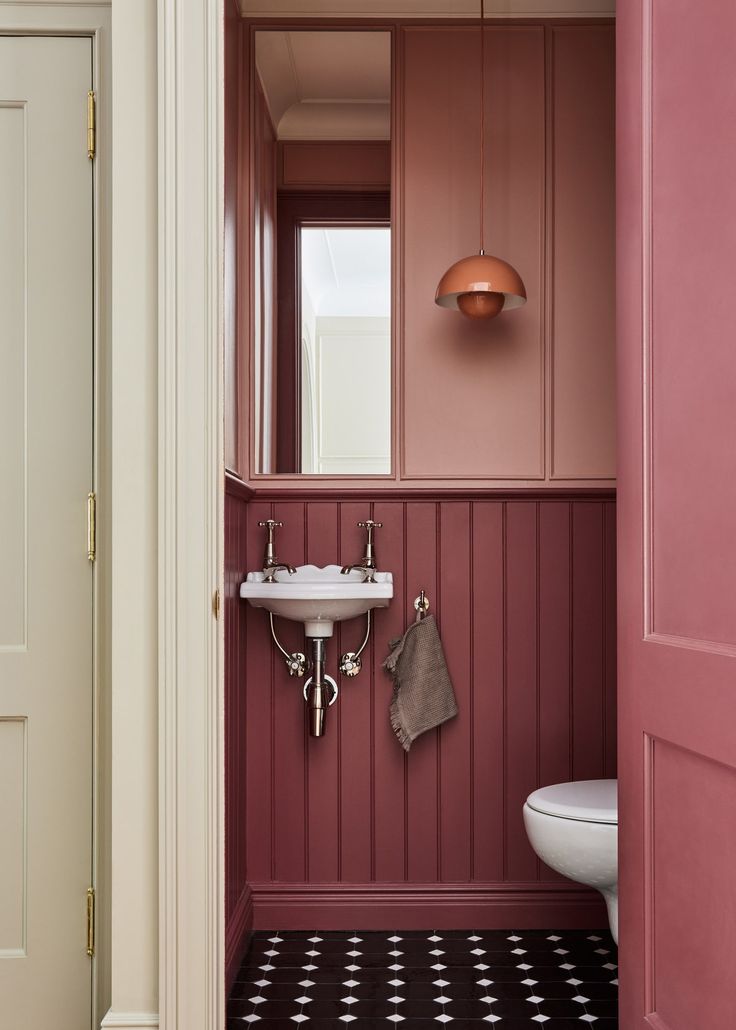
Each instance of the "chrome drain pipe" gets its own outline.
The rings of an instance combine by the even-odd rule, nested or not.
[[[337,701],[338,689],[336,681],[325,673],[326,648],[324,638],[315,637],[311,638],[312,663],[312,675],[306,682],[304,686],[304,695],[308,708],[309,735],[313,737],[320,737],[324,735],[326,709]]]

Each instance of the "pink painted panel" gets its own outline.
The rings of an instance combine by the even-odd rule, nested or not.
[[[479,160],[478,29],[409,28],[404,33],[403,124],[403,384],[400,413],[403,427],[403,476],[487,477],[519,479],[544,477],[543,373],[544,361],[541,291],[544,209],[544,29],[539,26],[487,29],[487,105],[489,113],[487,136],[487,250],[512,262],[523,276],[530,300],[525,307],[489,323],[475,323],[432,303],[438,281],[450,264],[478,250]],[[427,399],[431,397],[432,411],[428,418]]]
[[[248,853],[248,877],[256,880],[264,876],[273,876],[273,842],[276,829],[274,822],[274,800],[276,796],[271,778],[276,756],[271,728],[271,715],[274,705],[274,662],[267,636],[267,628],[263,612],[245,606],[245,624],[243,629],[241,670],[235,687],[244,710],[245,726],[246,773],[244,787],[248,794],[248,803],[243,812]],[[262,562],[262,532],[257,523],[272,516],[272,506],[266,502],[253,502],[243,506],[247,530],[246,562],[244,572],[260,567]],[[269,782],[269,791],[257,790],[258,780]],[[252,785],[248,779],[255,774],[257,779]]]
[[[340,736],[333,707],[327,718],[333,716],[330,731],[321,739],[307,741],[307,876],[312,881],[335,881],[339,876],[340,813],[339,799],[340,783],[340,769],[338,759]],[[315,503],[307,505],[306,512],[307,562],[321,566],[332,563],[339,554],[339,508],[336,503]],[[334,638],[327,645],[326,672],[337,680],[339,656]],[[305,719],[302,707],[301,719]]]
[[[539,740],[539,781],[544,784],[563,782],[572,778],[571,718],[572,704],[571,619],[572,586],[570,573],[572,530],[571,522],[572,504],[562,502],[555,504],[539,505],[539,690],[540,724],[546,730]]]
[[[733,268],[736,262],[736,192],[733,169],[736,146],[732,134],[722,131],[736,109],[736,97],[730,55],[720,49],[736,25],[734,6],[720,0],[708,5],[708,14],[688,33],[677,22],[687,8],[681,0],[672,5],[653,2],[653,31],[657,49],[657,70],[652,89],[653,148],[652,227],[658,253],[653,264],[651,359],[653,374],[650,434],[652,451],[653,629],[658,633],[736,645],[736,555],[733,514],[736,509],[736,456],[731,415],[736,406],[732,347],[725,342],[732,337]],[[687,287],[673,290],[687,267]],[[709,298],[705,304],[692,303],[695,297]],[[692,546],[706,540],[710,547]],[[673,165],[677,174],[664,174]]]
[[[528,842],[522,819],[522,808],[527,797],[539,784],[539,711],[538,656],[539,614],[538,585],[538,504],[521,501],[506,504],[505,545],[505,715],[505,816],[504,831],[507,878],[524,881],[538,879],[538,861]]]
[[[268,724],[257,724],[256,732],[267,734],[272,739],[273,763],[271,770],[273,839],[272,876],[276,881],[307,877],[307,832],[308,775],[303,712],[301,700],[302,681],[289,676],[283,660],[276,653],[271,641],[267,618],[263,611],[255,610],[253,614],[258,620],[259,653],[267,651],[270,661],[272,689],[269,707],[262,704],[261,711],[268,719]],[[296,566],[306,561],[305,531],[306,505],[297,502],[273,504],[273,517],[284,524],[277,530],[276,553],[280,559]],[[283,645],[290,653],[305,650],[304,635],[299,625],[279,619],[278,634]],[[257,545],[261,548],[254,556],[254,568],[261,568],[264,530],[258,529]],[[254,784],[255,790],[263,788],[257,779]]]
[[[539,717],[539,782],[543,785],[567,781],[572,778],[572,725],[571,606],[571,504],[562,502],[539,506]],[[541,862],[540,875],[543,880],[561,881],[562,877]]]
[[[372,784],[371,756],[373,752],[373,699],[376,676],[374,655],[375,639],[374,635],[362,657],[364,665],[358,678],[337,677],[340,689],[339,700],[327,717],[336,715],[339,738],[338,757],[339,834],[340,840],[338,878],[358,882],[367,882],[373,878],[372,841],[373,837]],[[367,517],[368,506],[365,502],[341,503],[339,512],[340,562],[347,565],[359,561],[364,551],[365,531],[357,528],[357,523]],[[334,644],[335,658],[348,651],[356,652],[364,636],[365,620],[360,619],[339,625]],[[353,812],[364,812],[364,819],[354,820]]]
[[[736,769],[674,746],[666,741],[654,740],[649,786],[652,808],[653,863],[651,885],[656,916],[651,949],[656,957],[653,974],[651,1007],[667,1030],[687,1030],[700,1026],[721,1030],[736,1026],[736,994],[732,989],[734,950],[736,946],[736,901],[733,890],[733,872],[736,861]],[[694,870],[708,871],[706,875],[694,875]],[[686,942],[697,941],[697,947],[688,947]],[[703,1021],[704,1003],[708,1014]]]
[[[634,1030],[652,1026],[680,1030],[692,1025],[725,1029],[734,1023],[733,989],[723,963],[735,953],[732,873],[736,844],[734,820],[734,579],[736,548],[731,524],[734,505],[734,321],[729,270],[735,259],[736,137],[725,129],[736,117],[732,46],[736,25],[736,6],[728,0],[713,0],[697,19],[683,0],[627,0],[618,5],[617,130],[618,461],[621,486],[618,545],[620,917],[621,933],[621,1025]],[[683,944],[697,940],[697,956]]]
[[[570,589],[577,584],[581,606],[597,605],[598,629],[577,659],[598,669],[598,677],[581,677],[574,710],[576,734],[590,736],[586,761],[602,771],[613,727],[603,734],[603,712],[612,713],[615,699],[611,672],[614,586],[612,563],[613,502],[604,498],[589,500],[319,500],[228,502],[227,549],[233,592],[239,575],[262,562],[264,532],[256,523],[271,514],[285,522],[277,537],[279,556],[298,565],[306,557],[318,563],[358,559],[365,539],[354,523],[370,514],[385,524],[377,535],[378,562],[395,573],[395,599],[389,609],[378,613],[364,671],[353,681],[341,679],[341,698],[329,714],[326,738],[307,739],[300,688],[274,654],[264,613],[241,604],[240,641],[234,645],[232,620],[226,623],[228,734],[239,755],[228,754],[228,840],[241,847],[258,912],[270,912],[269,885],[291,885],[294,920],[307,919],[311,896],[329,898],[329,920],[364,918],[368,884],[404,884],[411,893],[426,884],[428,906],[438,884],[480,884],[484,925],[498,925],[501,895],[488,885],[533,883],[543,892],[558,887],[528,847],[521,819],[522,800],[538,783],[567,778],[574,756],[570,702],[571,642],[576,615]],[[389,725],[390,682],[380,667],[389,643],[415,617],[412,601],[423,585],[438,619],[461,711],[454,722],[419,739],[406,757]],[[328,646],[328,670],[335,675],[339,651],[357,646],[361,623],[346,624]],[[541,893],[537,919],[557,918],[565,897]],[[278,632],[290,650],[305,647],[300,628],[281,619]],[[363,893],[355,904],[337,904],[329,892],[336,883]],[[508,901],[509,918],[533,920],[531,902]],[[591,925],[591,907],[568,909],[571,925]],[[228,852],[228,877],[236,876],[240,858]],[[436,918],[451,920],[456,909],[449,903]],[[239,738],[229,723],[239,706]],[[281,911],[282,927],[290,925],[288,903]],[[228,882],[228,898],[238,893]],[[608,619],[604,646],[604,610]]]
[[[505,682],[504,639],[504,505],[499,502],[476,502],[472,504],[471,561],[470,577],[468,585],[472,632],[470,643],[472,662],[471,722],[472,740],[472,828],[471,879],[490,882],[503,880],[504,875],[504,834],[498,830],[504,823],[505,796],[504,791],[505,728],[503,719]]]
[[[412,882],[435,881],[440,879],[439,851],[440,773],[439,730],[430,730],[415,742],[407,758],[406,824],[407,828],[406,857],[407,879]],[[437,505],[432,502],[407,505],[405,546],[406,592],[404,608],[406,624],[416,616],[412,603],[422,587],[436,604],[439,577],[438,572],[439,546]]]
[[[375,620],[373,641],[374,681],[372,778],[374,791],[373,806],[373,879],[380,881],[403,881],[407,876],[407,822],[408,758],[398,744],[388,716],[392,693],[390,677],[379,667],[388,652],[389,642],[401,636],[406,626],[406,614],[410,601],[405,568],[406,504],[377,500],[373,506],[375,520],[384,523],[378,538],[378,561],[381,567],[392,570],[394,582],[394,601],[389,608],[378,613]]]
[[[604,693],[604,748],[603,775],[607,778],[615,776],[616,769],[617,731],[617,645],[616,625],[617,615],[616,590],[617,566],[616,531],[616,507],[613,501],[604,503],[604,544],[603,567],[604,628],[603,647]]]
[[[550,198],[552,206],[552,257],[549,272],[552,297],[551,354],[552,393],[551,455],[553,479],[615,478],[615,324],[614,87],[614,29],[613,25],[553,26],[549,31],[553,114]]]
[[[391,190],[391,142],[371,142],[322,141],[316,142],[296,141],[279,143],[279,188],[286,190],[335,189],[346,190]]]
[[[582,502],[575,506],[573,513],[572,554],[572,770],[574,779],[591,779],[603,776],[606,736],[604,718],[606,711],[604,700],[605,675],[604,664],[604,622],[605,612],[603,591],[604,583],[604,505]]]
[[[437,600],[440,628],[448,667],[459,709],[466,713],[464,718],[457,717],[441,727],[439,761],[439,836],[440,840],[439,879],[447,881],[470,881],[473,850],[472,796],[473,685],[471,678],[472,638],[471,590],[457,590],[457,584],[470,583],[471,569],[471,503],[454,501],[439,504],[440,573]],[[468,842],[462,847],[458,847],[458,841]]]

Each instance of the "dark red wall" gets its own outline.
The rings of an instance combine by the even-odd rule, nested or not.
[[[610,494],[579,499],[370,500],[238,501],[229,496],[226,510],[229,599],[227,622],[228,698],[228,904],[231,912],[247,879],[252,889],[256,928],[408,926],[598,925],[603,917],[595,897],[540,866],[525,837],[521,811],[525,796],[539,784],[615,774],[615,506]],[[314,741],[305,734],[301,681],[291,680],[271,644],[265,613],[234,600],[239,572],[260,566],[264,535],[257,522],[272,515],[285,523],[278,536],[278,556],[294,564],[354,561],[362,554],[363,535],[355,523],[369,514],[384,523],[377,540],[380,567],[394,572],[395,596],[390,609],[378,612],[363,671],[354,681],[341,678],[340,700],[329,712],[326,737]],[[406,757],[389,726],[390,682],[380,667],[390,639],[400,634],[413,613],[412,600],[424,586],[437,617],[461,714],[453,722],[419,739]],[[363,623],[347,623],[328,643],[328,672],[335,677],[338,654],[359,644]],[[278,628],[288,649],[305,649],[301,627],[281,621]]]

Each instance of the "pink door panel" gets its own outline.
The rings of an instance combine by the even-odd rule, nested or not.
[[[736,314],[733,307],[736,242],[736,91],[732,44],[736,31],[736,5],[730,0],[707,0],[696,9],[682,0],[620,0],[618,7],[618,117],[619,587],[620,695],[619,701],[621,1030],[730,1030],[736,1026],[736,994],[732,986],[736,947],[736,483]]]

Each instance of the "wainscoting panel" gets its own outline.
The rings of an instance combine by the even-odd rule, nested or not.
[[[318,908],[322,926],[368,925],[366,911],[376,905],[378,924],[406,890],[404,923],[428,904],[433,909],[432,926],[473,909],[484,926],[502,925],[505,917],[525,925],[598,925],[604,917],[593,894],[574,887],[540,864],[528,844],[522,821],[522,801],[538,784],[615,775],[615,503],[610,493],[583,497],[424,500],[228,500],[228,794],[228,904],[237,903],[245,877],[252,888],[256,928],[313,926]],[[338,676],[339,654],[358,648],[363,621],[347,622],[328,642],[327,672],[340,681],[340,698],[328,714],[326,736],[314,741],[306,733],[300,680],[291,679],[271,643],[266,614],[235,599],[238,576],[261,563],[264,533],[257,522],[271,515],[285,523],[277,536],[277,555],[292,564],[358,561],[364,536],[355,523],[369,515],[384,523],[376,535],[379,564],[394,573],[395,596],[390,609],[378,611],[362,672],[352,681]],[[413,599],[425,588],[439,625],[459,707],[458,718],[418,739],[406,756],[389,726],[390,680],[381,667],[389,644],[414,617]],[[287,649],[305,649],[301,628],[281,620],[277,628]]]

